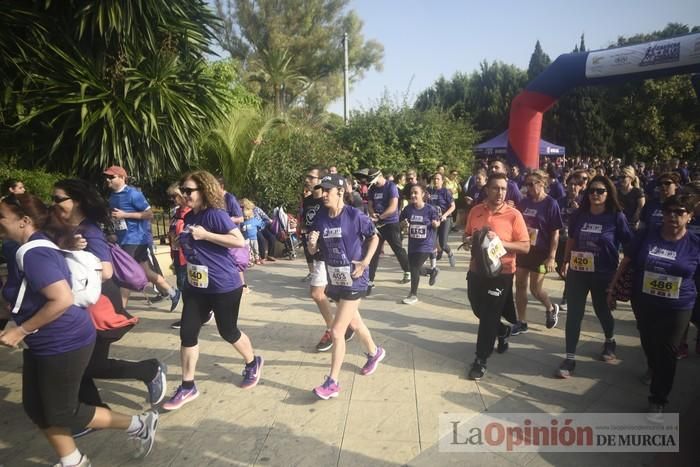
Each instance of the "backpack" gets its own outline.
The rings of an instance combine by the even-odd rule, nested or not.
[[[109,243],[110,248],[110,252],[113,268],[113,280],[119,287],[135,291],[143,291],[149,282],[142,266],[125,251],[119,245],[115,244]]]
[[[101,295],[102,281],[101,273],[102,269],[101,261],[94,255],[86,251],[79,251],[63,250],[49,240],[40,239],[28,242],[20,247],[17,251],[15,257],[19,271],[24,272],[23,258],[27,251],[37,247],[42,247],[60,251],[65,259],[71,274],[71,286],[74,298],[74,304],[83,308],[97,303]],[[25,277],[22,281],[15,305],[12,311],[15,314],[19,312],[25,294],[27,282]]]
[[[483,228],[473,234],[471,252],[471,256],[474,260],[476,265],[476,272],[480,275],[492,278],[497,277],[503,268],[500,259],[506,252],[500,240],[497,236],[493,239],[488,239],[488,234],[491,230],[488,226],[484,226]]]

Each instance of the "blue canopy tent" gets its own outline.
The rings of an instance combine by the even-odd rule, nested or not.
[[[508,152],[508,129],[497,136],[474,147],[474,152],[477,158],[486,158],[491,157],[506,156]],[[554,144],[540,138],[539,147],[540,156],[553,157],[565,156],[565,147]]]

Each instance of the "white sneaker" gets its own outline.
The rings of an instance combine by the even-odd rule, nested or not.
[[[82,454],[80,461],[78,464],[74,464],[70,466],[66,466],[61,462],[56,463],[53,467],[91,467],[92,465],[90,461],[86,455]]]
[[[402,302],[403,304],[412,305],[417,303],[418,301],[417,297],[414,295],[409,295],[409,296],[403,299]]]
[[[148,456],[152,449],[155,440],[155,436],[157,428],[159,415],[157,411],[153,410],[154,411],[149,411],[139,416],[142,423],[142,427],[137,433],[130,436],[130,439],[133,440],[134,446],[134,458],[142,458]]]

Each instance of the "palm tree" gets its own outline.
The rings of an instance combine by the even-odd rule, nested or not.
[[[221,85],[205,72],[206,56],[218,20],[204,0],[142,0],[138,1],[80,0],[65,2],[8,0],[3,3],[0,26],[11,25],[0,33],[1,44],[20,44],[21,47],[0,47],[0,65],[10,76],[1,83],[10,86],[2,116],[2,143],[16,143],[15,150],[21,154],[26,165],[42,165],[50,169],[88,175],[98,173],[106,166],[116,164],[124,166],[128,172],[141,177],[153,177],[160,173],[178,171],[188,166],[196,154],[196,141],[220,115],[220,102],[226,97]]]
[[[293,63],[293,56],[289,54],[288,49],[273,49],[271,50],[264,50],[250,63],[248,80],[259,83],[262,92],[273,99],[275,112],[277,114],[284,113],[297,97],[307,89],[311,83],[309,79],[301,74]]]

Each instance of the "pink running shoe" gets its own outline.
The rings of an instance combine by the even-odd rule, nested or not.
[[[329,400],[327,399],[338,397],[340,390],[340,385],[329,376],[327,376],[323,384],[313,389],[313,392],[320,398],[324,400]]]
[[[382,347],[378,346],[374,356],[369,355],[371,354],[366,354],[368,359],[366,363],[361,370],[361,375],[371,375],[376,369],[379,363],[385,358],[386,354],[385,350]]]
[[[185,389],[181,384],[177,389],[174,395],[167,401],[163,405],[163,409],[170,411],[176,410],[180,408],[187,403],[191,402],[199,396],[199,393],[195,385],[192,389]]]

